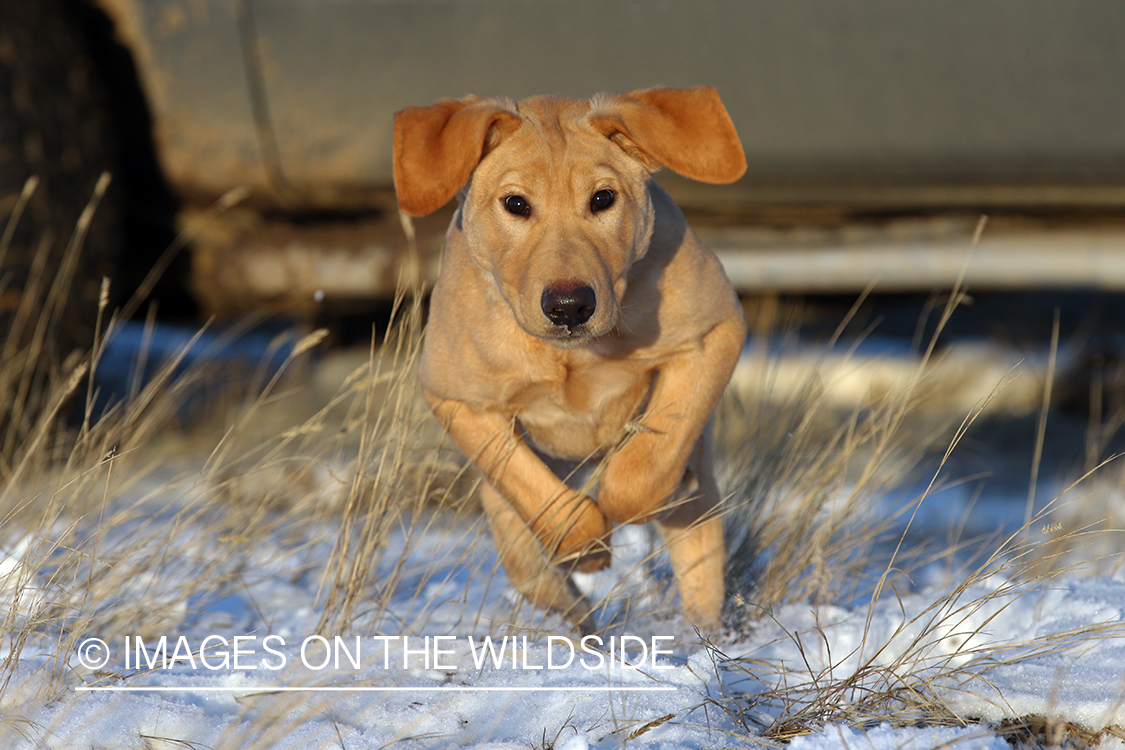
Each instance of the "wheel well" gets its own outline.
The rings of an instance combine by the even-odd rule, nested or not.
[[[84,36],[87,48],[104,88],[116,142],[113,146],[119,168],[114,177],[122,194],[123,245],[117,278],[113,279],[116,300],[123,301],[133,294],[161,255],[175,239],[175,217],[179,206],[160,169],[153,133],[152,113],[142,88],[133,53],[120,43],[111,18],[89,0],[65,0]],[[181,320],[194,319],[199,311],[187,288],[189,258],[182,252],[163,275],[149,298],[158,302],[161,318]],[[144,315],[147,304],[138,309]]]

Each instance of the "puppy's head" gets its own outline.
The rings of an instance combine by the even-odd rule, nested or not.
[[[396,115],[394,173],[400,207],[411,216],[431,213],[464,189],[460,223],[471,257],[491,278],[521,327],[530,334],[566,348],[613,329],[632,265],[645,254],[652,238],[653,220],[649,189],[652,173],[664,165],[687,177],[717,183],[734,181],[747,167],[738,136],[716,92],[707,86],[693,89],[652,89],[625,94],[599,94],[589,101],[538,97],[518,101],[472,97],[404,110]]]

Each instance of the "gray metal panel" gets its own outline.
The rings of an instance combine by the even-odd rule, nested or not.
[[[266,189],[267,176],[262,163],[243,62],[236,0],[96,0],[115,21],[118,38],[133,51],[141,86],[153,115],[154,135],[159,161],[170,183],[183,192],[210,199],[235,186],[246,185]]]
[[[715,85],[724,97],[744,141],[750,166],[747,177],[732,190],[707,189],[707,197],[857,200],[875,195],[885,202],[961,196],[1030,196],[1042,185],[1056,198],[1082,194],[1084,188],[1125,187],[1125,72],[1125,3],[1090,0],[978,0],[966,2],[775,0],[768,2],[626,2],[595,0],[249,0],[258,34],[270,118],[286,176],[311,204],[366,203],[371,190],[390,184],[391,115],[399,108],[472,92],[520,97],[538,92],[583,96],[602,90],[626,90],[654,85]],[[193,71],[167,63],[172,75],[194,75],[200,84],[168,95],[159,103],[178,119],[163,131],[202,138],[215,124],[216,106],[184,107],[179,95],[199,97],[204,76],[217,76],[218,57]],[[159,57],[199,61],[167,35]],[[219,0],[196,0],[182,5],[222,12]],[[221,106],[229,116],[243,116],[244,108],[226,98]],[[229,50],[218,50],[225,66],[231,65]],[[146,0],[152,9],[172,0]]]

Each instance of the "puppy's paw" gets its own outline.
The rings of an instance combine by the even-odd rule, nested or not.
[[[593,552],[585,554],[578,558],[573,565],[573,570],[585,573],[591,573],[606,569],[612,564],[612,557],[609,549],[600,549]]]
[[[593,573],[609,567],[612,561],[610,539],[613,527],[595,507],[596,514],[583,517],[586,522],[579,534],[575,534],[577,524],[564,539],[557,549],[557,558],[563,568],[573,572]],[[595,533],[599,534],[593,537],[588,536]]]
[[[593,558],[604,557],[606,561],[595,569],[600,569],[608,565],[608,542],[612,526],[591,498],[580,494],[562,516],[566,519],[564,528],[551,527],[539,531],[540,538],[548,549],[553,549],[556,557],[565,560],[574,560],[589,556]],[[561,539],[556,535],[561,531]],[[592,560],[591,565],[597,564]]]
[[[583,549],[579,555],[567,561],[565,566],[572,572],[593,573],[608,568],[612,563],[610,532],[608,530],[605,536],[591,541],[587,547]]]

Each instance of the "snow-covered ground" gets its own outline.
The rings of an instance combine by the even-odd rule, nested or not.
[[[352,513],[343,506],[351,480],[339,455],[317,457],[313,473],[277,474],[270,482],[311,488],[299,500],[263,500],[211,466],[219,451],[183,454],[78,514],[53,505],[49,521],[0,526],[0,595],[7,611],[5,684],[0,685],[0,745],[16,748],[367,748],[468,746],[524,748],[649,747],[938,748],[1009,748],[1008,740],[1092,742],[1106,748],[1125,746],[1125,573],[1111,561],[1067,569],[1081,558],[1050,559],[1044,550],[1063,524],[1050,515],[1025,526],[1025,499],[975,495],[971,483],[939,487],[891,527],[891,550],[910,520],[910,535],[945,539],[956,525],[960,540],[988,530],[1013,540],[992,560],[970,554],[938,557],[904,577],[886,557],[873,568],[865,594],[833,601],[786,601],[761,614],[750,601],[732,609],[730,630],[703,641],[676,617],[656,539],[643,527],[617,530],[613,569],[579,581],[603,606],[600,639],[581,641],[563,622],[524,607],[508,586],[484,527],[472,509],[411,508],[408,513]],[[1042,486],[1038,494],[1087,509],[1066,520],[1067,528],[1084,528],[1125,503],[1109,483]],[[887,516],[919,499],[918,479],[882,490],[867,507]],[[89,488],[116,487],[109,467],[99,466]],[[1091,537],[1090,558],[1116,550]],[[1025,736],[1012,727],[1019,719],[1032,726]],[[82,552],[69,558],[56,539]],[[1004,378],[1016,365],[996,364]]]

